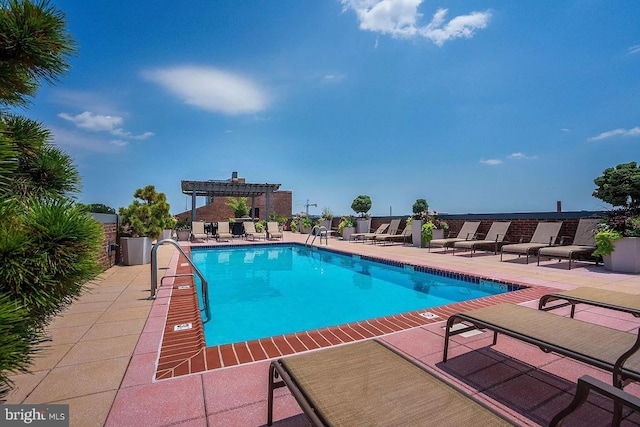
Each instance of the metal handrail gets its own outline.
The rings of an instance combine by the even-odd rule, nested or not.
[[[320,244],[322,244],[322,236],[324,235],[325,239],[325,244],[328,245],[328,231],[326,227],[324,226],[315,225],[312,229],[305,242],[305,246],[308,246],[308,241],[312,234],[313,236],[311,243],[312,246],[317,236],[320,236]],[[313,231],[318,230],[317,234]],[[324,233],[323,232],[324,229]]]
[[[202,295],[206,317],[208,321],[210,318],[210,311],[208,293],[208,283],[199,269],[195,265],[176,240],[170,239],[164,239],[157,242],[152,249],[151,255],[151,299],[156,299],[156,293],[158,280],[157,261],[157,251],[160,246],[166,243],[169,243],[176,247],[185,258],[190,265],[192,269],[199,277],[202,283]]]

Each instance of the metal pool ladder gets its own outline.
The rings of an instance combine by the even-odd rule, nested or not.
[[[180,274],[164,276],[161,280],[161,284],[164,278],[190,276],[194,277],[194,273],[198,275],[202,283],[202,296],[206,318],[205,322],[210,319],[210,311],[208,293],[208,283],[202,274],[182,248],[177,241],[169,238],[158,241],[151,250],[151,292],[150,299],[155,299],[158,281],[157,256],[157,251],[160,246],[166,243],[172,244],[185,258],[190,265],[193,273],[189,274]]]
[[[308,242],[310,237],[313,235],[313,238],[310,244],[311,245],[313,245],[315,241],[316,237],[320,236],[320,246],[322,243],[322,239],[324,235],[325,243],[328,247],[328,231],[326,227],[325,226],[321,226],[315,225],[312,229],[305,242],[305,246],[308,246]]]

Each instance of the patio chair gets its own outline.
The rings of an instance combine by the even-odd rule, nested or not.
[[[269,239],[273,239],[278,238],[282,240],[283,238],[283,234],[279,229],[278,223],[274,221],[272,222],[268,222],[267,225],[267,236]]]
[[[613,373],[613,385],[621,389],[628,380],[640,381],[640,355],[637,351],[640,347],[640,328],[637,334],[610,328],[604,326],[513,304],[504,303],[452,315],[447,320],[444,345],[443,362],[447,362],[449,341],[451,336],[477,329],[486,329],[493,332],[493,346],[497,343],[498,333],[503,334],[538,347],[545,352],[553,352],[608,371]],[[464,323],[464,327],[455,330],[451,328],[458,323]]]
[[[550,423],[550,427],[554,427],[560,425],[563,420],[580,408],[587,400],[591,391],[606,397],[613,401],[613,419],[611,423],[612,426],[618,426],[622,423],[623,411],[625,406],[635,411],[640,411],[640,399],[637,397],[596,379],[588,375],[584,375],[578,379],[576,392],[574,398],[567,407],[556,414]]]
[[[556,240],[563,222],[539,222],[529,243],[510,244],[502,246],[500,259],[502,262],[504,253],[509,253],[518,254],[518,257],[525,254],[527,258],[526,262],[528,265],[529,259],[529,255],[536,252],[541,248],[547,246],[552,246]]]
[[[629,313],[636,317],[640,317],[640,295],[623,292],[612,291],[604,289],[588,287],[581,287],[571,290],[557,292],[544,295],[540,298],[538,309],[547,311],[571,305],[570,317],[574,318],[575,312],[575,306],[578,304],[584,304]],[[556,304],[552,306],[547,306],[547,304],[556,301],[565,301],[564,303]]]
[[[398,242],[404,243],[408,241],[410,242],[412,237],[412,229],[411,225],[407,225],[404,229],[400,234],[382,234],[374,236],[373,243],[383,242]]]
[[[452,238],[436,239],[432,239],[428,244],[428,250],[430,251],[431,247],[444,247],[446,252],[450,246],[451,248],[455,242],[462,241],[470,240],[474,238],[478,228],[480,224],[480,221],[465,221],[458,234],[457,237]]]
[[[220,221],[216,224],[218,224],[216,236],[215,236],[217,241],[223,240],[228,241],[233,238],[233,236],[230,232],[230,228],[229,223],[228,221]]]
[[[489,230],[483,239],[454,242],[453,247],[453,255],[455,255],[455,250],[458,249],[471,250],[471,258],[475,252],[476,248],[491,246],[493,247],[494,254],[497,254],[498,249],[502,244],[506,236],[506,234],[512,222],[493,222]]]
[[[279,359],[270,363],[268,395],[267,425],[273,425],[273,411],[274,389],[287,386],[313,426],[343,425],[364,426],[373,425],[390,426],[413,425],[515,425],[504,417],[451,384],[445,382],[416,363],[377,340],[368,340]]]
[[[362,240],[364,244],[364,242],[367,238],[371,239],[373,236],[383,234],[390,227],[391,223],[381,224],[374,233],[352,233],[349,240],[351,241]],[[397,230],[400,220],[396,220],[398,221],[396,227]],[[391,222],[396,221],[395,219]]]
[[[207,240],[208,242],[208,235],[205,231],[205,223],[201,221],[193,221],[191,224],[191,241],[198,240]]]
[[[543,247],[538,250],[538,265],[540,265],[540,259],[542,256],[551,258],[568,259],[569,261],[568,269],[570,270],[572,261],[576,256],[585,257],[590,257],[596,249],[595,235],[597,225],[601,219],[593,218],[580,218],[573,241],[571,245]],[[599,259],[595,257],[596,265],[599,263]]]
[[[244,230],[245,238],[247,238],[251,237],[251,240],[259,239],[261,238],[266,240],[266,234],[264,231],[260,232],[256,231],[255,223],[251,221],[246,221],[242,224],[244,225]]]

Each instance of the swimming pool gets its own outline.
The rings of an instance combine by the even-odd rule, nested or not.
[[[508,292],[508,285],[465,276],[462,280],[416,271],[413,267],[389,264],[317,248],[309,248],[299,245],[280,244],[276,245],[257,245],[249,247],[192,248],[191,255],[194,262],[208,280],[211,318],[204,326],[206,346],[210,346],[251,340],[331,326],[412,311]],[[198,289],[202,285],[197,281]]]

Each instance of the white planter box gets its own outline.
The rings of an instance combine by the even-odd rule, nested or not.
[[[413,246],[416,247],[422,247],[422,239],[421,232],[422,224],[423,224],[422,220],[413,219],[412,224],[411,222],[412,230],[412,238]]]
[[[162,232],[162,234],[159,240],[169,239],[172,238],[173,229],[164,229]]]
[[[609,255],[602,256],[605,269],[616,272],[637,274],[640,273],[640,237],[625,237],[622,239],[614,242],[614,251]]]
[[[349,241],[350,239],[351,234],[355,233],[356,229],[355,227],[344,227],[343,230],[342,237],[344,241]]]
[[[371,220],[369,219],[357,219],[356,223],[357,225],[357,233],[368,233],[370,232],[370,228]]]
[[[152,240],[148,237],[123,237],[121,240],[121,245],[123,260],[123,264],[127,266],[149,264],[151,260]]]

